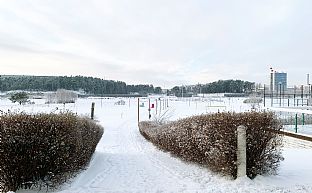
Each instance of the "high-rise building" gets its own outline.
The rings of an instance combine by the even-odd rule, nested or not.
[[[286,91],[287,87],[287,73],[281,72],[274,72],[274,90],[277,91]]]

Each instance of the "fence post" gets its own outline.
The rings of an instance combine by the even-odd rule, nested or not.
[[[241,125],[237,127],[237,178],[246,176],[246,127],[242,125]]]
[[[302,115],[302,125],[305,125],[305,116],[303,112]]]
[[[166,102],[164,98],[163,100],[163,110],[165,110],[165,107],[166,103],[165,105]]]
[[[297,133],[298,127],[298,116],[296,112],[295,119],[295,133]]]
[[[91,118],[93,121],[94,117],[94,112],[95,104],[96,103],[92,102],[91,109]]]
[[[138,108],[137,111],[138,109],[137,115],[138,123],[139,125],[140,119],[140,98],[138,98]]]
[[[149,119],[151,119],[151,112],[150,99],[148,99],[148,109],[149,115]]]

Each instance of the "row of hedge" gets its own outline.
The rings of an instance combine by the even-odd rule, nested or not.
[[[0,116],[0,191],[4,192],[9,191],[15,191],[22,188],[25,189],[33,187],[42,187],[53,188],[65,182],[88,164],[103,133],[103,128],[90,119],[78,116],[72,113],[50,114],[43,114],[31,115],[23,113],[16,114],[12,113],[2,113]]]
[[[160,148],[184,159],[185,160],[195,162],[207,166],[213,171],[236,178],[237,174],[237,158],[236,154],[237,150],[237,126],[242,125],[247,126],[247,176],[253,178],[259,174],[271,174],[276,172],[282,158],[280,149],[282,142],[282,138],[276,133],[271,130],[281,130],[281,125],[272,112],[247,112],[245,113],[220,113],[195,116],[183,119],[164,125],[158,125],[153,122],[139,122],[139,128],[142,135]]]

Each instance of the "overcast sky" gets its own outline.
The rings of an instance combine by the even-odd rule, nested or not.
[[[0,58],[1,74],[54,75],[74,75],[91,76],[108,79],[124,81],[129,84],[147,83],[171,89],[174,85],[206,83],[222,79],[239,79],[263,83],[269,83],[269,67],[288,73],[288,84],[306,84],[306,73],[312,73],[312,0],[184,0],[28,0],[0,0]]]

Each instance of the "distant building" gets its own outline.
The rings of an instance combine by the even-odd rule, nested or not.
[[[274,84],[274,90],[277,92],[281,91],[279,90],[286,91],[287,89],[287,73],[281,72],[274,72],[274,78],[273,76],[274,82],[273,80]]]

